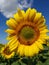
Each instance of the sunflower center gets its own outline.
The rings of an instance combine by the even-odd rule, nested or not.
[[[20,33],[20,37],[21,36],[27,40],[32,39],[30,38],[34,38],[34,33],[35,31],[31,28],[33,27],[25,26],[27,27],[23,27]]]
[[[31,22],[26,22],[28,21],[20,23],[19,24],[18,26],[17,24],[16,32],[17,30],[16,34],[20,43],[26,45],[31,45],[39,38],[40,34],[39,30],[36,25],[35,25]]]
[[[3,52],[7,55],[9,55],[13,52],[10,52],[9,47],[6,47],[4,51]]]

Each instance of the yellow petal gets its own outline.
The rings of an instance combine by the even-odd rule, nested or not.
[[[45,33],[41,33],[40,36],[43,36],[41,37],[46,36],[48,35]]]
[[[49,32],[49,30],[47,29],[43,29],[45,30],[40,31],[40,33],[45,33]]]
[[[25,16],[25,20],[28,20],[29,19],[29,15],[31,11],[31,8],[30,8],[28,9],[27,10]]]
[[[39,42],[36,42],[37,47],[42,50],[44,49],[41,43],[41,41],[37,41]]]
[[[17,37],[16,39],[12,39],[6,44],[9,46],[13,45],[17,40]]]
[[[20,56],[24,56],[24,45],[22,45],[20,44],[18,48],[17,52]]]
[[[25,15],[25,11],[23,10],[18,9],[18,14],[20,17],[24,17]]]
[[[34,55],[33,51],[33,47],[29,46],[29,50],[28,48],[29,52],[28,56],[30,56],[30,57]]]
[[[33,20],[35,16],[37,11],[35,10],[37,9],[32,9],[30,12],[29,16],[29,20]]]
[[[8,35],[6,38],[6,40],[16,39],[18,37],[15,35]]]
[[[36,15],[33,21],[34,21],[35,24],[41,17],[43,15],[40,13],[36,13]]]
[[[45,40],[39,37],[38,42],[39,40],[41,44],[43,44]]]
[[[10,19],[6,21],[6,24],[11,28],[16,29],[17,22],[12,18],[10,18]]]
[[[18,12],[14,14],[14,17],[17,22],[18,23],[24,20],[25,16],[25,12],[22,10],[18,10]]]
[[[49,36],[41,36],[41,38],[48,40],[49,40]]]
[[[16,31],[11,29],[8,29],[4,32],[7,32],[9,34],[15,34]]]
[[[43,23],[45,24],[46,20],[43,15],[42,17],[41,15],[41,17],[36,24],[37,25],[39,25]]]
[[[37,47],[36,43],[33,43],[35,44],[31,44],[33,45],[31,46],[33,51],[33,55],[38,54],[40,49]]]
[[[46,25],[40,28],[38,29],[41,31],[48,28],[47,27]]]
[[[48,40],[49,38],[49,36],[46,34],[44,33],[40,35],[40,38],[46,40],[44,39]]]
[[[16,48],[17,50],[17,48],[20,43],[18,41],[9,47],[10,51],[14,51]]]
[[[29,55],[29,46],[25,46],[24,51],[24,55],[27,56]]]
[[[43,28],[41,27],[46,26],[44,22],[40,24],[39,23],[38,28]]]

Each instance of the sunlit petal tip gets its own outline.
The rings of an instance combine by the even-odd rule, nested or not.
[[[22,13],[21,9],[18,8],[17,11],[18,9],[18,15],[21,16],[22,16]]]
[[[37,12],[35,18],[34,17],[34,22],[38,21],[41,17],[42,15],[42,13]]]
[[[37,11],[34,7],[31,11],[35,12],[36,14]]]
[[[15,34],[15,30],[9,29],[5,30],[5,32],[7,32],[9,34]]]
[[[48,32],[49,32],[48,28],[47,31]]]
[[[31,8],[28,8],[26,12],[26,14],[30,12],[31,10]]]
[[[7,35],[6,40],[10,40],[10,37],[8,36]]]
[[[9,21],[8,19],[6,22],[7,26],[9,22]]]
[[[31,10],[31,8],[26,9],[29,10]]]

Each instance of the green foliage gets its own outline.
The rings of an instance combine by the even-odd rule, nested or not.
[[[5,46],[6,45],[0,44],[0,50],[1,52],[1,48]]]
[[[19,65],[19,62],[15,62],[11,65]]]
[[[0,63],[0,65],[6,65],[6,63]]]
[[[38,53],[40,54],[38,54],[33,57],[20,57],[20,56],[15,54],[14,57],[10,58],[11,59],[7,59],[3,58],[0,54],[0,65],[49,65],[49,46],[48,46],[44,44],[43,47],[44,45],[44,50],[40,52]],[[1,48],[5,45],[3,45],[1,43],[0,48]]]
[[[4,45],[0,43],[0,47],[4,47]]]
[[[45,65],[49,65],[49,57],[44,64]]]

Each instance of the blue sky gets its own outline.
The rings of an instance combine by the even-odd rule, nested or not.
[[[27,9],[28,7],[35,8],[37,9],[37,11],[42,12],[42,14],[45,16],[46,19],[46,23],[48,25],[48,29],[49,29],[49,0],[31,0],[31,2],[29,2],[29,0],[25,0],[25,2],[22,3],[22,1],[20,1],[21,2],[21,5],[15,4],[14,5],[13,4],[10,4],[10,6],[5,5],[6,7],[5,8],[3,7],[6,2],[3,2],[3,0],[2,0],[2,3],[0,3],[0,43],[4,44],[5,43],[8,41],[6,40],[7,33],[4,32],[8,28],[6,24],[6,20],[11,17],[10,16],[12,16],[13,12],[15,13],[17,9],[16,8],[20,7],[21,9]],[[13,7],[14,6],[14,8],[12,8],[12,11],[10,10],[10,7]],[[12,3],[13,3],[13,2],[16,3],[16,0],[15,0],[15,2],[14,2],[14,0],[12,0]],[[9,1],[9,3],[11,2],[11,0]],[[23,3],[25,3],[23,7]],[[16,5],[16,7],[14,5]],[[9,9],[9,11],[8,10]],[[6,0],[5,0],[6,1]],[[1,2],[1,1],[0,2]],[[4,3],[4,4],[3,4]],[[13,6],[12,6],[13,5]],[[17,6],[18,5],[18,6]],[[2,7],[2,8],[1,8]],[[15,8],[15,9],[14,8]],[[12,13],[11,12],[12,12]]]

